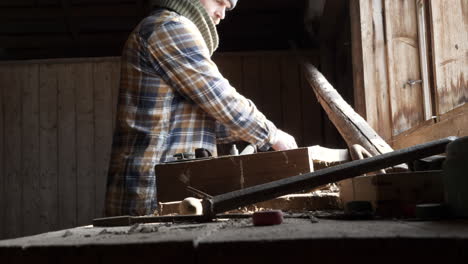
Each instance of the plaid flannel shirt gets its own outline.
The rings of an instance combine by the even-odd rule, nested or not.
[[[119,95],[116,128],[114,132],[112,151],[108,177],[106,200],[106,215],[139,215],[152,214],[157,207],[156,198],[156,177],[154,169],[156,164],[168,161],[175,154],[183,152],[193,152],[197,148],[204,148],[216,155],[216,144],[239,140],[243,140],[255,144],[261,149],[269,148],[276,135],[277,128],[259,112],[253,103],[238,93],[220,73],[210,57],[209,51],[199,30],[190,20],[172,11],[159,9],[141,22],[131,34],[125,45],[122,57],[120,90]]]

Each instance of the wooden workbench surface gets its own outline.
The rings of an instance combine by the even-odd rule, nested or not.
[[[468,220],[428,222],[380,220],[370,221],[344,221],[319,219],[317,224],[308,219],[287,218],[283,224],[277,226],[259,227],[252,226],[250,219],[233,220],[199,224],[147,224],[128,227],[100,228],[89,226],[9,240],[0,241],[0,263],[24,263],[34,259],[34,263],[58,263],[74,261],[81,263],[130,263],[138,261],[171,261],[171,263],[208,263],[250,263],[257,260],[263,263],[268,260],[275,262],[321,259],[328,263],[341,263],[347,260],[358,260],[365,263],[369,262],[392,263],[396,261],[410,260],[416,263],[441,261],[445,263],[452,258],[467,258],[468,250]]]

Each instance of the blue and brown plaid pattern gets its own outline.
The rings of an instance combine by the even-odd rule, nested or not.
[[[116,127],[114,134],[106,197],[106,215],[142,215],[151,214],[156,208],[156,184],[154,168],[156,164],[168,161],[175,154],[183,152],[193,152],[197,148],[205,148],[216,156],[216,144],[237,140],[243,140],[255,144],[261,149],[270,148],[270,143],[276,134],[276,127],[259,112],[253,103],[238,93],[220,73],[210,57],[209,52],[200,32],[192,22],[172,11],[160,9],[142,21],[130,35],[123,50],[120,88]]]

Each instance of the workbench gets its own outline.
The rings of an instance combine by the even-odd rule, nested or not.
[[[205,223],[170,223],[144,224],[122,227],[102,228],[87,226],[16,239],[0,241],[0,263],[124,263],[128,264],[141,263],[296,263],[468,263],[468,220],[432,221],[366,220],[340,220],[318,219],[318,222],[304,218],[285,218],[284,224],[273,226],[253,226],[250,219],[234,219]]]

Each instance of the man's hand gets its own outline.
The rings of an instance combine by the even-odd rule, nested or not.
[[[294,137],[280,130],[277,131],[276,139],[277,139],[276,143],[273,144],[272,148],[275,150],[279,151],[284,150],[293,149],[297,148],[297,145],[295,140]]]

